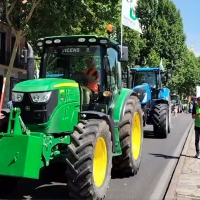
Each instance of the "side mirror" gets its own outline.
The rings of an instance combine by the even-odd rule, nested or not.
[[[165,76],[161,76],[161,80],[163,84],[164,83],[166,82],[166,77]]]
[[[128,62],[128,47],[126,46],[122,46],[122,49],[121,47],[121,45],[118,45],[120,52],[119,50],[118,61],[121,62]],[[121,51],[122,50],[122,54],[121,56]]]

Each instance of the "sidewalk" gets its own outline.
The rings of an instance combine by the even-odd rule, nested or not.
[[[180,158],[176,169],[169,187],[169,189],[166,195],[165,200],[200,200],[200,159],[198,159],[194,158],[196,152],[195,151],[195,146],[194,142],[195,140],[194,127],[192,126],[191,130]]]

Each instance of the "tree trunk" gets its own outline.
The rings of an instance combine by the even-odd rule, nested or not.
[[[15,58],[16,58],[17,51],[19,46],[22,35],[22,31],[20,30],[18,31],[17,31],[15,35],[16,37],[15,43],[13,48],[9,64],[6,76],[5,94],[3,101],[5,104],[6,102],[4,102],[5,98],[7,91],[9,88],[10,82],[10,78],[13,70]]]

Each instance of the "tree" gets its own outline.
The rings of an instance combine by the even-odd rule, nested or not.
[[[4,4],[6,12],[6,18],[7,22],[15,36],[15,41],[10,60],[7,73],[6,76],[6,83],[5,90],[7,91],[8,88],[10,83],[10,78],[13,68],[14,62],[20,42],[21,38],[25,36],[27,28],[29,21],[31,18],[35,9],[39,4],[41,0],[20,0],[22,1],[16,0],[4,0]]]
[[[145,58],[149,57],[149,54],[155,51],[157,55],[161,58],[165,58],[168,64],[167,68],[170,68],[170,66],[173,62],[173,66],[176,66],[176,63],[181,56],[183,56],[183,49],[185,42],[185,36],[183,28],[182,17],[181,19],[180,13],[173,2],[169,0],[138,0],[138,6],[136,12],[140,22],[142,26],[142,31],[143,33],[141,37],[146,39],[146,43],[145,47],[141,51],[141,56],[144,56]]]
[[[200,84],[200,71],[199,73],[200,66],[198,62],[198,58],[195,57],[194,53],[185,48],[184,58],[183,56],[181,60],[179,60],[178,66],[174,72],[172,78],[169,82],[169,86],[173,91],[177,92],[181,95],[189,96],[195,93],[195,86]]]
[[[106,30],[106,26],[111,23],[115,29],[115,38],[120,42],[121,38],[120,31],[121,33],[120,25],[121,19],[121,15],[118,13],[121,13],[121,0],[112,0],[104,1],[106,0],[94,1],[77,1],[75,5],[72,1],[65,0],[55,1],[52,0],[49,4],[41,3],[37,8],[29,24],[29,32],[28,39],[32,41],[33,45],[38,38],[53,35],[87,34],[107,35]],[[144,41],[137,32],[128,28],[124,27],[123,36],[123,43],[129,46],[129,65],[134,65],[135,59],[139,56],[140,50],[144,45]],[[43,11],[46,10],[46,12]]]

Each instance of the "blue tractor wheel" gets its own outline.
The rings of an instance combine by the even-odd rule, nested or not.
[[[153,119],[154,133],[155,136],[161,138],[167,138],[169,131],[169,108],[167,104],[163,104],[161,103],[159,104],[158,104],[154,107],[152,115]]]

